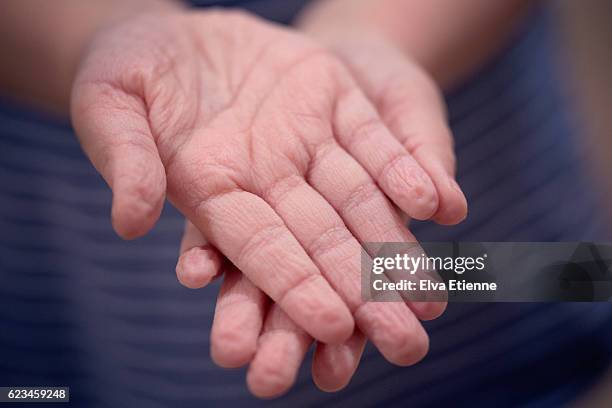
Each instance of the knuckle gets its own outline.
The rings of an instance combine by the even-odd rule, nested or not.
[[[120,176],[137,177],[141,177],[148,176],[151,161],[157,156],[157,151],[149,136],[144,133],[140,133],[136,130],[130,134],[130,137],[126,137],[100,144],[95,150],[91,152],[91,157],[98,170],[104,175],[113,178]]]
[[[396,178],[401,177],[408,180],[403,180],[408,182],[411,181],[404,176],[408,176],[405,171],[406,165],[405,167],[406,162],[410,160],[408,155],[402,152],[391,159],[388,162],[383,168],[380,173],[378,179],[380,181],[385,179],[395,181]]]
[[[300,279],[289,288],[281,297],[277,303],[286,310],[292,310],[298,305],[300,312],[298,322],[301,326],[305,325],[311,329],[324,330],[326,337],[332,338],[348,336],[352,331],[353,321],[350,312],[347,308],[340,300],[336,301],[331,301],[328,295],[328,291],[332,291],[325,280],[320,274],[310,274]]]
[[[294,191],[304,185],[304,181],[302,177],[297,174],[289,174],[289,175],[275,179],[274,181],[262,189],[262,197],[276,206],[281,204],[285,198],[286,198]]]
[[[105,117],[121,115],[139,115],[139,117],[145,119],[146,113],[142,100],[138,96],[129,93],[113,81],[95,79],[97,80],[80,80],[74,87],[71,103],[71,115],[78,131],[84,124],[91,126],[98,126],[99,117]]]
[[[238,253],[237,259],[239,264],[244,265],[248,265],[255,259],[260,259],[260,255],[268,253],[278,247],[280,253],[284,252],[279,244],[282,239],[287,236],[287,231],[283,223],[274,223],[263,227],[253,235],[247,238],[237,253]]]
[[[348,138],[344,142],[348,150],[353,151],[359,150],[361,146],[367,146],[371,143],[377,143],[380,138],[380,134],[384,131],[386,127],[381,118],[377,114],[369,119],[362,121],[347,132]]]
[[[367,204],[378,198],[380,192],[377,186],[371,179],[352,188],[348,195],[346,196],[341,205],[341,213],[345,214],[350,212],[362,205]]]
[[[278,303],[281,305],[287,302],[292,300],[291,296],[302,289],[307,287],[310,285],[315,286],[319,283],[319,279],[322,279],[320,275],[314,274],[307,274],[300,278],[299,278],[289,286],[286,289],[284,295],[279,299]],[[308,299],[309,305],[306,309],[311,317],[314,317],[323,313],[324,313],[324,307],[318,300],[314,299]]]
[[[344,224],[339,222],[328,227],[323,231],[313,240],[307,245],[308,253],[314,258],[319,258],[330,252],[339,248],[353,240],[353,237]]]
[[[408,138],[411,134],[410,127],[406,126],[410,123],[410,114],[413,108],[412,101],[406,100],[405,96],[401,97],[388,96],[384,103],[384,108],[381,109],[384,116],[384,121],[388,124],[390,128],[401,130],[401,137]]]
[[[455,157],[454,146],[454,139],[449,129],[444,125],[445,129],[435,132],[435,131],[426,136],[421,133],[417,134],[417,133],[409,135],[404,142],[404,147],[412,156],[420,158],[425,158],[427,154],[432,154],[438,157],[440,157],[443,162],[452,162],[454,166]]]

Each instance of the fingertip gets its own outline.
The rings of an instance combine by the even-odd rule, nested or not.
[[[383,180],[384,182],[383,186],[388,195],[395,203],[399,207],[410,217],[419,220],[426,220],[431,218],[435,214],[438,209],[439,203],[439,197],[435,185],[429,176],[414,159],[408,156],[404,156],[396,161],[389,167]]]
[[[429,348],[429,338],[424,328],[406,304],[397,302],[387,302],[383,303],[376,302],[372,303],[366,303],[360,308],[356,317],[363,332],[374,344],[388,361],[399,366],[407,366],[415,364],[425,356]]]
[[[354,321],[349,311],[343,303],[335,307],[331,307],[326,310],[322,311],[311,318],[307,324],[308,328],[307,332],[318,341],[330,344],[339,344],[344,342],[350,338],[354,331],[355,326]]]
[[[441,198],[440,208],[434,217],[434,221],[442,225],[455,225],[465,220],[468,214],[468,205],[467,200],[463,192],[455,180],[450,177],[447,182],[447,187]]]
[[[250,362],[255,352],[255,348],[249,346],[251,345],[236,347],[230,344],[219,347],[211,346],[211,357],[214,363],[220,367],[225,368],[239,368],[244,366]]]
[[[293,320],[314,338],[324,343],[337,344],[346,341],[353,333],[355,325],[351,312],[339,296],[319,274],[305,280],[292,290],[287,293],[281,302],[281,307]]]
[[[255,287],[234,267],[229,267],[225,272],[224,281],[218,297],[210,336],[210,347],[211,357],[217,365],[227,368],[237,368],[243,366],[253,359],[258,347],[258,341],[263,325],[263,318],[265,311],[266,297]]]
[[[362,334],[357,333],[348,342],[338,345],[333,345],[318,343],[312,362],[312,377],[315,384],[319,389],[325,392],[336,392],[346,387],[349,383],[357,367],[362,352],[365,345],[365,339]]]
[[[110,184],[113,194],[111,217],[113,226],[118,235],[124,239],[130,240],[141,237],[152,229],[160,217],[165,199],[166,181],[163,166],[159,163],[154,163],[151,168],[135,170],[131,173],[122,173],[112,176]],[[121,166],[123,172],[129,171],[134,166],[137,158],[133,164]]]
[[[219,254],[213,248],[207,247],[194,247],[180,255],[176,268],[177,277],[180,283],[184,286],[191,289],[199,289],[206,286],[220,273],[221,261]]]
[[[300,364],[307,349],[307,343],[303,343],[295,333],[286,332],[282,330],[268,332],[261,336],[259,347],[247,373],[247,385],[251,393],[259,398],[266,399],[276,398],[287,392],[295,382]]]
[[[428,220],[437,212],[439,204],[439,198],[437,193],[433,184],[430,180],[429,182],[419,185],[413,186],[413,201],[408,209],[407,214],[411,217],[418,220]]]
[[[350,380],[344,381],[333,380],[326,378],[324,374],[319,373],[313,369],[313,381],[317,388],[322,391],[328,393],[332,393],[340,391],[345,388],[349,384]]]
[[[271,399],[279,397],[288,391],[292,385],[294,380],[288,379],[284,376],[284,374],[271,364],[267,363],[264,367],[258,366],[256,369],[250,368],[247,373],[247,387],[252,394],[258,398],[263,399]]]
[[[398,343],[396,348],[386,356],[390,362],[400,366],[410,366],[418,363],[426,356],[429,350],[429,337],[422,328],[414,333],[405,333],[404,340]]]
[[[350,338],[354,331],[355,325],[351,313],[343,303],[335,310],[331,308],[325,313],[320,314],[318,322],[322,325],[326,326],[327,329],[322,331],[320,340],[332,344],[342,343]]]
[[[215,333],[211,334],[211,359],[219,366],[225,368],[239,368],[251,361],[257,350],[257,338],[258,332],[253,336],[242,332],[239,327],[230,324],[230,327],[218,327]]]
[[[153,203],[134,197],[118,193],[114,193],[113,202],[111,213],[111,222],[116,233],[123,239],[128,240],[132,240],[143,236],[152,229],[160,217],[163,206],[163,199]]]
[[[312,377],[315,384],[321,391],[329,393],[337,392],[345,388],[350,381],[351,372],[345,367],[339,368],[334,366],[332,372],[327,364],[325,368],[319,368],[318,365],[321,364],[313,360]]]

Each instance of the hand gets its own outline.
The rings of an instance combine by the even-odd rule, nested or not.
[[[439,91],[431,79],[417,66],[388,44],[375,37],[359,38],[359,44],[354,37],[334,47],[375,106],[387,125],[402,144],[406,146],[428,172],[437,187],[440,205],[433,219],[442,224],[456,224],[466,217],[467,210],[465,198],[454,180],[455,161],[451,134],[446,124],[445,113]],[[290,388],[312,339],[274,306],[266,313],[268,301],[265,296],[231,265],[226,265],[227,272],[217,307],[211,339],[212,356],[221,366],[236,367],[251,362],[248,378],[249,387],[256,395],[268,397],[279,395]],[[313,361],[313,377],[320,388],[327,391],[338,390],[346,385],[355,371],[365,343],[365,337],[357,331],[349,341],[340,345],[318,344]],[[196,288],[204,286],[221,272],[221,256],[205,240],[194,226],[188,222],[181,247],[181,255],[177,268],[178,279],[188,287]],[[442,303],[410,303],[411,310],[421,319],[434,319],[445,309]],[[391,237],[383,230],[372,241],[391,241]]]
[[[305,37],[241,14],[221,12],[177,12],[173,14],[141,16],[103,30],[95,36],[75,82],[72,97],[72,119],[84,149],[113,190],[113,224],[120,235],[129,239],[143,234],[157,221],[167,189],[169,199],[255,286],[267,294],[290,319],[319,341],[338,345],[352,336],[354,322],[391,362],[410,365],[422,357],[427,349],[427,336],[412,311],[403,303],[363,303],[360,294],[360,241],[415,241],[404,227],[391,201],[413,218],[426,219],[438,211],[438,194],[429,176],[389,130],[341,61],[326,49]]]

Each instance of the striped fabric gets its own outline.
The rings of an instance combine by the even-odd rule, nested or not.
[[[177,282],[173,273],[183,221],[174,209],[167,207],[159,224],[145,239],[124,243],[113,234],[109,220],[110,193],[82,153],[69,126],[5,104],[0,109],[0,385],[70,385],[74,407],[115,407],[312,406],[557,406],[575,398],[607,368],[612,350],[612,331],[608,328],[612,306],[607,304],[453,304],[442,318],[426,324],[431,335],[431,353],[417,367],[399,368],[386,363],[374,349],[368,349],[352,385],[338,394],[325,394],[314,389],[307,363],[294,389],[282,399],[263,403],[250,396],[244,384],[245,370],[222,370],[210,361],[208,336],[218,285],[197,291],[184,290]],[[414,232],[421,240],[555,241],[608,239],[592,187],[583,175],[582,154],[563,95],[558,91],[559,78],[551,51],[547,16],[537,13],[512,45],[470,82],[448,96],[459,161],[459,180],[470,201],[470,217],[458,227],[440,227],[426,222],[413,225]],[[299,3],[286,2],[288,14],[272,16],[284,22]]]

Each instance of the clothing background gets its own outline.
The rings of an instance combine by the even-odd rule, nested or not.
[[[218,284],[197,292],[180,287],[173,272],[183,225],[181,216],[168,205],[157,227],[145,239],[123,243],[112,231],[109,219],[111,197],[109,190],[83,154],[69,125],[3,102],[0,108],[0,385],[70,385],[73,407],[170,407],[326,405],[353,406],[557,406],[576,397],[608,367],[612,354],[611,304],[452,304],[442,318],[426,324],[431,337],[431,353],[418,365],[407,368],[393,367],[369,347],[354,379],[344,392],[333,394],[318,392],[311,381],[307,362],[294,389],[281,399],[264,403],[249,395],[244,382],[245,370],[221,370],[210,361],[208,339]],[[609,239],[593,187],[585,177],[579,135],[563,93],[547,15],[541,9],[532,15],[514,41],[466,84],[447,95],[459,164],[458,178],[471,206],[468,220],[456,227],[444,227],[418,222],[411,227],[419,240],[558,241]],[[257,0],[226,1],[224,5],[240,5],[278,21],[287,22],[305,1]]]

